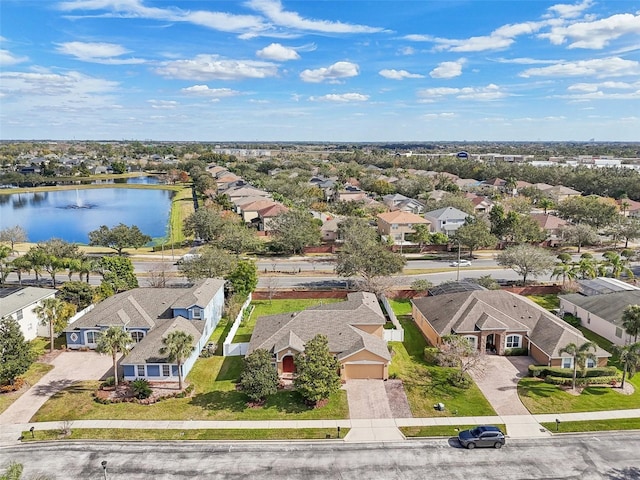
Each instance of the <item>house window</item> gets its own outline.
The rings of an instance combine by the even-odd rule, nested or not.
[[[21,309],[16,312],[16,317],[18,321],[22,319],[23,319],[23,313],[22,309]]]
[[[622,338],[622,328],[618,327],[616,327],[615,336],[619,338]]]
[[[202,314],[202,309],[201,309],[197,307],[192,309],[192,318],[196,319],[200,319]]]
[[[97,331],[87,331],[86,334],[86,343],[89,344],[95,344],[98,342],[98,338],[101,332]]]
[[[162,375],[165,377],[171,376],[170,365],[162,365]]]
[[[137,365],[137,376],[140,377],[144,377],[145,375],[145,365]]]
[[[520,348],[521,346],[522,335],[508,335],[506,338],[506,348]]]
[[[469,343],[472,347],[473,349],[477,349],[477,337],[473,335],[468,335],[464,337]]]
[[[586,368],[592,368],[596,367],[596,362],[594,359],[588,358],[586,361]]]
[[[572,368],[573,366],[573,358],[571,357],[563,357],[562,360],[562,368]]]
[[[135,343],[139,343],[144,337],[144,332],[140,331],[131,331],[130,334],[134,342]]]
[[[392,224],[391,228],[394,229],[398,229],[398,224]]]

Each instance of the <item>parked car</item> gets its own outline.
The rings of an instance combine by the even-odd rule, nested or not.
[[[470,260],[461,260],[459,261],[454,261],[450,263],[450,266],[453,267],[459,267],[457,266],[463,267],[467,267],[472,265]]]
[[[460,444],[468,449],[472,449],[476,447],[491,447],[499,449],[505,444],[505,437],[502,431],[497,427],[488,425],[484,425],[459,432],[458,437]]]

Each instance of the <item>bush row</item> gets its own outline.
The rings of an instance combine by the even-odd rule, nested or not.
[[[156,397],[142,398],[130,397],[108,398],[100,398],[94,394],[94,400],[98,403],[106,405],[121,403],[135,403],[145,405],[153,404],[163,400],[174,398],[184,398],[190,396],[194,389],[194,385],[189,385],[182,392],[178,392]]]
[[[524,356],[528,355],[528,348],[524,347],[520,347],[522,348],[509,348],[505,349],[504,354],[506,356]]]
[[[552,376],[564,378],[573,378],[573,369],[569,368],[553,367],[546,366],[530,365],[528,368],[530,376],[543,378],[550,375]],[[617,368],[612,366],[606,367],[596,367],[587,369],[585,375],[586,378],[596,377],[615,376],[617,373]],[[582,377],[581,372],[578,370],[578,376]]]
[[[580,377],[576,378],[576,386],[584,386],[597,384],[602,385],[617,383],[621,379],[616,375],[612,376],[588,377]],[[544,381],[547,383],[557,385],[572,385],[572,378],[561,377],[549,375],[546,376]]]

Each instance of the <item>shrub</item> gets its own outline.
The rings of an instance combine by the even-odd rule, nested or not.
[[[439,349],[436,347],[425,347],[423,353],[425,361],[430,364],[435,364],[437,361],[437,357],[439,353]]]
[[[21,389],[25,384],[25,382],[23,378],[19,377],[15,379],[13,383],[10,383],[3,385],[0,386],[0,393],[7,393],[17,391]]]
[[[571,314],[565,313],[563,317],[563,320],[568,323],[572,326],[578,329],[581,325],[581,319]]]
[[[504,355],[507,356],[524,356],[528,355],[528,350],[525,346],[520,348],[509,348],[505,350]]]
[[[601,385],[606,385],[611,384],[620,380],[617,375],[614,376],[586,377],[580,377],[576,378],[576,386]],[[545,377],[545,382],[550,384],[559,385],[572,385],[572,378],[561,377],[549,375]]]
[[[529,368],[529,372],[531,376],[535,376],[542,377],[551,376],[571,379],[573,376],[573,369],[568,368],[541,366],[535,366],[531,365]],[[617,368],[612,366],[607,367],[600,367],[588,368],[585,373],[584,377],[588,378],[614,376],[617,374]],[[578,379],[583,377],[579,369],[577,375]]]
[[[140,399],[146,399],[150,397],[152,393],[152,390],[149,383],[146,379],[141,378],[133,381],[130,386],[135,398]]]
[[[106,378],[101,385],[101,388],[110,387],[116,386],[115,385],[115,378],[114,376],[110,376]]]
[[[529,376],[534,377],[543,377],[548,367],[547,366],[529,365],[528,369],[529,373]]]

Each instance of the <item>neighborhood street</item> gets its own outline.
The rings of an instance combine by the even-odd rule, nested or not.
[[[34,443],[0,449],[0,465],[14,460],[25,465],[24,478],[31,478],[40,473],[51,479],[125,480],[150,479],[227,479],[244,478],[290,480],[299,479],[311,480],[320,479],[362,480],[369,479],[399,480],[535,479],[636,480],[640,477],[640,433],[596,433],[540,439],[507,440],[507,445],[500,450],[490,449],[463,450],[454,438],[419,440],[394,443],[344,444],[340,442],[311,443],[303,442],[236,443],[216,442],[82,442]],[[100,464],[106,462],[106,473]]]

